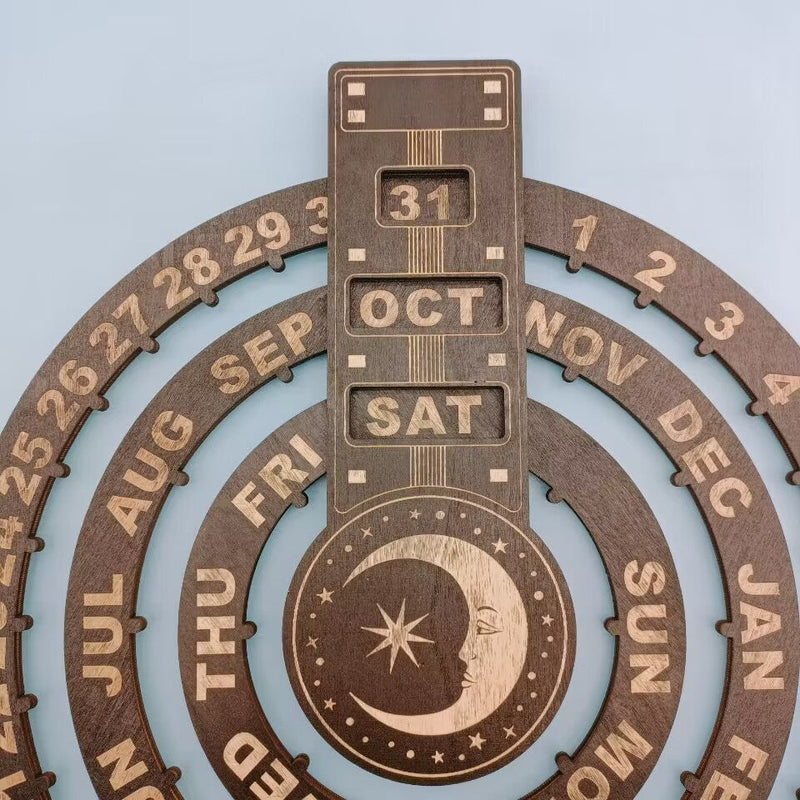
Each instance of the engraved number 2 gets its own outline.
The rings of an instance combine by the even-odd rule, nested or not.
[[[656,278],[665,277],[671,275],[676,271],[677,264],[674,258],[665,252],[656,250],[651,252],[648,257],[653,261],[657,262],[661,262],[664,266],[642,270],[636,273],[633,278],[654,291],[659,293],[663,291],[666,286]]]

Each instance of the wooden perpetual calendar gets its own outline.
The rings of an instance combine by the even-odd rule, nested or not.
[[[630,476],[594,441],[563,416],[527,398],[526,361],[529,352],[560,364],[567,382],[581,377],[618,402],[647,430],[675,465],[673,484],[690,490],[716,549],[728,613],[713,632],[727,639],[728,667],[717,720],[707,748],[680,774],[687,800],[768,799],[792,727],[800,653],[796,591],[786,540],[764,482],[740,441],[710,401],[660,353],[621,326],[580,304],[524,283],[524,246],[561,255],[572,273],[588,267],[632,289],[639,308],[654,303],[698,338],[697,354],[717,356],[750,394],[752,415],[765,415],[791,462],[788,482],[800,486],[800,349],[778,322],[722,271],[670,235],[597,200],[522,177],[519,69],[510,61],[337,64],[329,74],[329,177],[277,192],[230,210],[177,239],[125,277],[80,320],[35,376],[0,437],[0,800],[49,798],[56,779],[38,761],[28,715],[37,700],[24,689],[21,652],[32,619],[24,614],[25,580],[31,556],[44,545],[36,530],[53,481],[69,475],[63,459],[89,413],[107,407],[104,392],[139,352],[157,352],[157,335],[195,305],[216,305],[221,288],[264,265],[280,272],[292,254],[328,245],[328,286],[275,305],[235,328],[194,358],[158,393],[127,434],[97,488],[76,546],[66,602],[65,645],[69,699],[84,763],[101,800],[180,799],[181,769],[167,764],[152,733],[138,683],[135,641],[147,622],[137,614],[138,581],[151,536],[168,493],[188,482],[184,467],[206,437],[241,401],[274,378],[290,381],[295,365],[327,352],[329,397],[275,430],[235,469],[206,516],[186,565],[178,624],[181,681],[198,741],[231,798],[309,800],[340,797],[315,774],[314,756],[288,749],[256,696],[246,642],[258,634],[246,610],[251,581],[271,531],[289,508],[305,506],[308,486],[327,475],[327,526],[314,536],[293,574],[283,613],[283,657],[291,691],[324,747],[388,781],[436,786],[467,781],[501,770],[535,744],[556,714],[569,686],[578,636],[568,588],[558,564],[530,526],[528,473],[550,485],[549,500],[568,503],[584,523],[604,562],[616,612],[605,624],[617,651],[606,701],[575,752],[553,752],[553,774],[524,793],[525,800],[635,798],[657,762],[678,712],[686,654],[685,616],[678,575],[661,528]]]

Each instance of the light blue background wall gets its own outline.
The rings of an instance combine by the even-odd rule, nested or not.
[[[794,2],[526,2],[287,3],[231,2],[7,2],[0,9],[0,365],[0,420],[5,420],[41,361],[91,303],[135,265],[183,231],[221,211],[263,193],[323,175],[326,170],[326,70],[336,60],[500,57],[516,59],[523,71],[525,174],[599,197],[653,222],[702,252],[742,283],[800,340],[797,269],[800,167],[800,7]],[[53,795],[60,800],[91,796],[70,722],[62,666],[61,626],[68,571],[81,520],[110,455],[153,393],[205,345],[257,310],[325,281],[325,255],[321,252],[295,259],[283,275],[257,274],[223,291],[219,309],[198,309],[164,334],[158,358],[140,357],[109,393],[111,411],[93,417],[70,455],[73,477],[57,485],[40,529],[48,547],[33,560],[26,611],[37,619],[24,647],[26,687],[41,699],[31,717],[44,767],[60,774]],[[610,669],[611,644],[599,626],[611,607],[601,568],[579,523],[566,508],[548,506],[539,483],[531,483],[534,522],[562,564],[577,606],[581,637],[574,684],[556,721],[533,749],[502,773],[455,788],[413,790],[369,776],[327,749],[298,710],[281,672],[278,644],[282,574],[324,522],[324,486],[316,487],[309,510],[285,518],[259,570],[250,615],[262,625],[250,652],[259,692],[291,747],[311,749],[314,773],[351,798],[513,798],[548,775],[557,749],[574,750],[598,709]],[[140,611],[152,621],[139,640],[144,697],[163,756],[184,770],[181,786],[189,799],[224,795],[191,731],[177,676],[175,626],[180,580],[194,534],[218,489],[248,451],[296,410],[325,396],[325,363],[320,360],[301,368],[290,386],[271,386],[238,409],[190,462],[191,485],[174,493],[162,515],[144,572]],[[673,548],[690,616],[686,688],[673,737],[641,796],[650,800],[679,796],[679,771],[694,768],[713,724],[721,685],[723,647],[712,626],[724,613],[719,579],[704,529],[686,492],[669,487],[670,464],[625,413],[585,384],[563,385],[556,367],[530,359],[529,394],[561,410],[602,442],[633,476],[651,503]],[[529,254],[528,280],[595,306],[652,342],[702,386],[738,432],[770,487],[800,568],[800,494],[782,481],[789,464],[764,422],[744,415],[745,395],[717,361],[692,356],[693,339],[655,310],[635,311],[629,292],[585,271],[568,277],[559,259]],[[798,724],[772,798],[789,800],[800,781],[800,731]]]

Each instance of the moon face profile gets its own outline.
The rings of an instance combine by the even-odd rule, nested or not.
[[[294,693],[311,723],[334,748],[365,768],[395,780],[431,784],[469,779],[496,769],[528,748],[550,722],[566,691],[574,643],[574,621],[565,585],[555,562],[533,532],[521,530],[487,508],[463,500],[427,496],[391,501],[359,515],[338,531],[322,533],[306,553],[293,578],[284,613],[284,654]]]
[[[525,662],[528,640],[527,617],[521,596],[507,572],[488,553],[469,543],[450,536],[422,534],[395,540],[374,551],[361,562],[347,579],[348,583],[373,566],[399,559],[411,559],[425,562],[442,568],[454,578],[464,595],[469,612],[469,625],[459,656],[466,666],[461,695],[455,703],[443,710],[426,714],[410,715],[394,714],[374,708],[361,700],[352,692],[352,697],[367,714],[389,727],[402,732],[424,736],[448,735],[476,725],[495,711],[508,696],[519,678]]]

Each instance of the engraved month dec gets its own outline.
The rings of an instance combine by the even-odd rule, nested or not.
[[[199,746],[230,796],[239,800],[334,800],[363,797],[341,775],[391,782],[405,792],[453,784],[493,797],[501,770],[519,768],[559,712],[573,677],[579,633],[565,574],[530,520],[528,478],[540,478],[552,503],[567,502],[584,526],[602,561],[614,608],[601,633],[613,638],[614,660],[604,701],[574,750],[547,754],[552,772],[524,789],[524,800],[629,800],[640,792],[673,734],[688,655],[683,595],[666,534],[632,477],[580,427],[528,395],[528,355],[558,364],[567,383],[580,379],[617,402],[660,447],[673,466],[672,484],[692,498],[716,554],[727,615],[707,632],[723,640],[727,667],[715,725],[697,758],[677,773],[687,800],[768,800],[787,746],[798,685],[798,608],[787,541],[766,483],[733,429],[708,398],[656,348],[589,307],[524,282],[525,246],[553,254],[574,274],[590,269],[631,291],[637,307],[657,306],[695,336],[697,356],[715,356],[747,391],[749,413],[767,418],[788,459],[788,483],[800,486],[800,353],[795,342],[756,300],[701,255],[649,224],[590,197],[522,177],[521,69],[509,61],[336,63],[329,72],[328,177],[259,197],[196,227],[150,257],[102,297],[54,350],[19,402],[0,440],[0,800],[48,799],[56,776],[40,765],[28,714],[37,702],[23,682],[26,578],[44,544],[36,533],[54,482],[70,475],[63,461],[89,414],[109,407],[105,393],[142,351],[156,357],[160,332],[197,306],[215,307],[225,286],[259,268],[283,272],[295,254],[327,246],[328,284],[264,309],[199,352],[156,394],[125,435],[98,484],[77,539],[67,590],[64,641],[67,692],[85,767],[101,800],[180,800],[182,771],[152,731],[140,686],[136,641],[148,624],[137,607],[141,572],[167,499],[189,482],[190,460],[227,415],[258,390],[278,392],[306,359],[327,356],[327,397],[268,433],[231,473],[193,537],[181,584],[176,668]],[[260,559],[272,557],[271,538],[284,515],[303,515],[310,487],[325,478],[325,520],[281,568],[288,588],[273,621],[286,697],[306,733],[302,748],[255,690],[257,626],[247,602]]]

